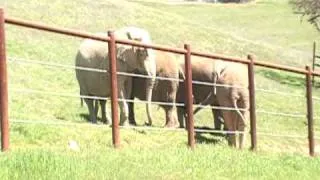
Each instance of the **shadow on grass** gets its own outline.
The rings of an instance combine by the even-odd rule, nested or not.
[[[306,80],[305,76],[291,73],[284,72],[280,72],[269,70],[260,70],[255,74],[259,74],[262,75],[267,78],[275,81],[281,84],[283,84],[295,87],[301,87],[305,86],[306,82]],[[316,77],[313,79],[315,79],[313,87],[318,88],[320,88],[320,77]]]
[[[89,114],[86,114],[82,113],[81,112],[80,117],[84,119],[88,122],[91,123],[90,117]],[[100,122],[98,121],[103,122],[101,118],[99,117],[97,117],[97,122]]]
[[[212,144],[216,144],[222,142],[222,138],[220,137],[225,137],[225,135],[220,133],[210,132],[196,132],[195,137],[197,143]],[[195,127],[196,130],[215,130],[215,129],[204,126],[200,127]],[[209,137],[205,135],[210,135]]]

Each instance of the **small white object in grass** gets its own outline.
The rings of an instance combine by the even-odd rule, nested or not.
[[[80,148],[77,142],[73,140],[70,140],[68,144],[68,145],[70,149],[71,150],[76,151],[80,151]]]

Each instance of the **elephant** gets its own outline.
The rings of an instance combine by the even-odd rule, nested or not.
[[[178,80],[179,78],[183,79],[184,77],[183,73],[180,67],[176,57],[170,53],[165,52],[161,51],[156,51],[156,69],[157,67],[156,73],[157,77],[171,78],[169,79],[156,79],[155,85],[153,91],[152,101],[161,102],[176,103],[176,96],[178,89],[179,82]],[[137,98],[141,100],[145,100],[146,95],[145,87],[147,82],[145,78],[133,77],[132,84],[132,88],[131,99]],[[176,110],[174,104],[169,105],[159,105],[164,109],[166,116],[166,120],[165,127],[176,127],[178,126]],[[132,101],[129,105],[129,121],[131,125],[136,125],[135,117],[134,112],[134,104]]]
[[[232,110],[219,110],[220,115],[219,116],[223,117],[225,130],[232,131],[240,131],[239,138],[239,148],[242,149],[244,145],[245,137],[246,122],[249,117],[249,111],[248,113],[249,105],[248,76],[248,69],[246,65],[238,63],[215,60],[215,69],[216,79],[214,83],[218,85],[214,88],[213,88],[204,102],[201,103],[206,104],[210,104],[210,100],[213,104],[217,103],[218,106],[224,107],[233,108]],[[236,141],[235,134],[228,134],[228,144],[233,147],[236,147]],[[200,110],[203,107],[200,107],[195,110],[196,111]]]
[[[247,126],[246,124],[249,118],[249,92],[248,88],[249,84],[248,77],[248,69],[247,65],[239,63],[229,62],[220,62],[222,64],[218,72],[217,84],[225,85],[227,86],[218,86],[216,90],[217,90],[217,96],[218,104],[223,107],[230,107],[235,109],[233,110],[222,110],[222,112],[226,129],[230,131],[240,131],[239,138],[239,147],[241,150],[244,146],[245,136]],[[236,147],[236,138],[234,133],[232,134],[228,134],[228,142],[230,146]]]
[[[109,67],[108,44],[107,43],[90,39],[85,39],[81,44],[76,55],[75,64],[78,67],[103,70],[103,72],[92,71],[76,68],[76,76],[80,89],[80,95],[85,96],[89,96],[110,97],[111,95]],[[149,75],[150,77],[146,84],[146,98],[148,102],[146,108],[149,122],[151,125],[152,120],[151,109],[151,100],[153,88],[155,82],[156,66],[154,50],[147,48],[135,47],[133,46],[117,44],[116,52],[117,64],[117,72],[132,72],[136,69]],[[131,77],[120,75],[117,76],[118,87],[118,95],[121,100],[119,101],[120,113],[120,125],[128,125],[128,116],[129,116],[127,100],[131,92]],[[125,27],[114,31],[115,39],[134,40],[147,44],[151,44],[151,38],[148,32],[144,29],[136,27]],[[84,98],[89,110],[90,121],[93,123],[97,122],[96,114],[98,106],[94,107],[94,100],[89,98]],[[102,107],[102,114],[105,115],[105,101],[100,100]],[[107,33],[98,33],[98,35],[107,37]],[[107,121],[107,117],[102,117],[103,121]]]
[[[217,78],[217,64],[212,60],[201,58],[194,57],[191,59],[192,77],[192,81],[198,81],[206,83],[211,83],[216,82]],[[218,106],[218,102],[214,91],[212,95],[212,91],[216,88],[215,87],[206,85],[193,83],[192,89],[193,91],[193,103],[203,105]],[[215,129],[220,130],[222,125],[221,120],[222,115],[220,110],[216,109],[212,109],[212,114],[213,116]],[[177,94],[177,103],[185,103],[186,98],[185,97],[185,86],[184,82],[180,82],[179,87]],[[181,129],[185,127],[185,107],[177,107],[178,118]],[[180,60],[180,65],[183,70],[185,70],[184,61]],[[202,108],[197,108],[194,112],[195,115],[198,111]]]

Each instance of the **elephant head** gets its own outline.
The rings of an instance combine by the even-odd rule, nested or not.
[[[152,93],[155,82],[156,70],[156,65],[155,54],[154,50],[148,48],[132,46],[125,45],[121,45],[117,44],[117,57],[120,61],[125,62],[127,68],[125,69],[129,72],[134,72],[132,71],[137,70],[140,72],[148,75],[149,77],[146,88],[146,95],[147,103],[146,107],[148,118],[148,125],[152,125],[151,106]],[[126,27],[115,32],[116,37],[123,38],[135,41],[138,41],[147,44],[151,44],[151,38],[149,34],[146,30],[140,28],[134,27]]]

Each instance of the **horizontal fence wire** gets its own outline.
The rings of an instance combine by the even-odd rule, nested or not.
[[[111,125],[96,124],[88,123],[84,123],[78,122],[80,123],[71,122],[67,122],[60,120],[33,120],[19,119],[11,118],[9,123],[22,124],[40,124],[44,125],[63,126],[73,126],[101,128],[109,128],[110,126]],[[118,126],[122,129],[128,129],[145,130],[164,131],[170,131],[185,132],[188,131],[184,128],[167,128],[159,127],[139,126]],[[250,132],[232,131],[217,130],[209,129],[199,129],[195,128],[194,131],[196,132],[211,133],[230,134],[243,134],[248,133]]]
[[[33,120],[17,119],[11,118],[9,122],[11,123],[20,124],[41,124],[45,125],[62,126],[74,126],[83,127],[104,128],[110,128],[110,125],[105,125],[101,124],[101,125],[97,124],[85,123],[78,122],[80,123],[70,122],[64,122],[60,120]],[[144,130],[165,131],[167,131],[186,132],[187,130],[183,128],[167,128],[159,127],[137,126],[118,126],[122,129],[129,129]],[[195,128],[194,132],[205,133],[209,133],[230,134],[247,134],[250,132],[246,131],[245,132],[239,131],[231,131],[219,130]],[[307,136],[297,135],[284,134],[280,134],[261,132],[257,132],[257,135],[274,137],[287,138],[302,138],[306,140]],[[315,139],[320,140],[320,137],[315,137]]]
[[[20,58],[16,58],[10,57],[8,58],[9,62],[11,62],[25,64],[33,64],[46,66],[50,68],[76,70],[74,69],[80,70],[96,72],[104,73],[108,73],[108,71],[104,69],[100,69],[83,67],[71,65],[66,65],[57,63],[38,61],[40,60],[31,60]],[[223,87],[232,87],[240,89],[247,89],[248,87],[233,85],[219,84],[210,82],[198,81],[193,80],[192,83],[194,84],[210,86]],[[151,76],[147,75],[139,74],[124,72],[117,72],[118,75],[128,76],[149,79],[154,78]],[[162,77],[156,76],[155,79],[162,80],[166,80],[184,82],[184,79],[171,78],[167,77]]]
[[[216,106],[207,105],[193,104],[193,107],[201,107],[203,109],[210,109],[225,110],[229,110],[233,111],[233,110],[235,111],[237,110],[242,111],[246,111],[250,109],[242,108],[234,108],[230,107]]]
[[[315,100],[320,100],[320,97],[315,96],[311,97]]]
[[[37,90],[29,89],[25,89],[9,88],[10,91],[19,93],[32,94],[48,95],[64,97],[82,98],[98,100],[109,100],[110,98],[101,97],[97,96],[91,96],[79,95],[67,93],[57,92],[52,92]]]
[[[305,95],[290,93],[288,93],[280,91],[265,89],[261,88],[257,88],[254,90],[259,91],[265,93],[275,94],[282,95],[286,96],[299,97],[305,98],[306,97]]]
[[[45,125],[62,126],[76,126],[85,127],[104,128],[110,128],[111,130],[111,125],[97,124],[88,123],[84,122],[76,122],[78,123],[72,122],[64,122],[61,120],[35,120],[17,119],[11,118],[10,121],[10,123],[22,124],[41,124]],[[119,126],[120,128],[125,129],[135,129],[148,130],[167,131],[186,131],[185,129],[181,128],[167,128],[157,127],[139,126]]]
[[[244,131],[246,132],[240,131],[231,131],[221,130],[205,129],[196,129],[193,131],[197,132],[208,133],[212,133],[227,134],[247,134],[250,132],[248,131]]]
[[[41,65],[57,69],[67,69],[76,70],[74,69],[80,70],[96,72],[106,73],[107,71],[103,69],[91,68],[77,66],[71,65],[60,64],[60,63],[45,62],[37,60],[30,60],[26,59],[18,58],[9,57],[8,60],[10,62],[16,63],[31,64]]]
[[[89,68],[70,65],[65,65],[57,63],[46,62],[33,60],[29,60],[20,58],[11,58],[10,56],[9,61],[30,64],[34,64],[43,65],[56,68],[72,69],[76,69],[96,72],[107,73],[107,71],[102,69]],[[93,96],[84,96],[62,93],[51,92],[47,92],[35,90],[17,89],[12,89],[17,92],[28,93],[40,93],[50,95],[69,97],[73,97],[93,99],[102,100],[109,100],[109,98]],[[284,113],[264,111],[262,110],[257,110],[257,113],[262,113],[272,115],[277,115],[290,117],[297,118],[305,117],[307,115]],[[268,90],[260,88],[256,90],[268,93],[272,93],[291,96],[304,97],[302,95],[286,93],[278,91]],[[237,86],[224,85],[206,82],[197,81],[193,81],[194,84],[206,85],[211,86],[219,86],[230,87],[243,88],[245,87]],[[232,110],[236,110],[235,108],[227,107],[209,106],[199,105],[195,105],[195,107],[199,107],[209,109]],[[172,105],[184,107],[184,103],[178,103],[158,102],[153,102],[153,104],[164,105],[172,106]],[[146,78],[151,78],[151,76],[138,74],[122,72],[118,72],[118,74]],[[181,79],[170,78],[164,77],[156,77],[156,79],[165,80],[169,80],[184,81]],[[240,107],[239,111],[245,111],[249,109],[241,109]],[[131,102],[138,102],[131,100],[127,99],[126,101]],[[123,99],[119,99],[119,101],[123,101]],[[143,101],[141,102],[145,103],[148,101]],[[313,97],[316,99],[318,97]]]
[[[9,123],[24,124],[41,124],[45,125],[62,126],[73,126],[101,128],[109,128],[110,126],[111,125],[96,124],[88,123],[84,123],[78,122],[80,123],[70,122],[64,122],[61,120],[31,120],[19,119],[11,118]],[[185,132],[188,131],[184,128],[167,128],[159,127],[139,126],[118,126],[122,129],[130,129],[145,130],[164,131],[170,131]],[[232,131],[219,130],[209,129],[201,129],[195,128],[194,130],[195,132],[210,133],[229,134],[247,134],[250,132]]]
[[[305,114],[296,114],[288,113],[274,112],[262,110],[256,110],[257,113],[261,113],[269,115],[280,116],[290,117],[295,118],[305,118],[308,116]]]
[[[64,97],[83,98],[89,99],[100,100],[110,100],[110,98],[95,96],[91,96],[79,95],[67,93],[56,92],[52,92],[37,90],[29,89],[25,89],[9,88],[10,91],[19,93],[32,94],[48,95]],[[195,103],[194,107],[200,107],[206,109],[213,109],[224,110],[228,110],[232,111],[233,110],[246,111],[249,109],[239,108],[226,107],[218,106],[214,106],[196,105]],[[165,105],[170,106],[184,107],[185,106],[184,103],[178,103],[162,102],[152,101],[151,103],[153,104],[165,106]],[[144,100],[123,99],[119,98],[118,97],[118,101],[123,101],[137,103],[148,103],[148,101]]]
[[[291,134],[277,134],[273,133],[261,132],[257,132],[257,135],[264,136],[274,137],[287,138],[292,138],[294,139],[299,138],[305,139],[309,138],[306,136]]]

